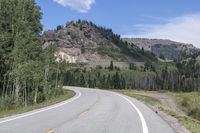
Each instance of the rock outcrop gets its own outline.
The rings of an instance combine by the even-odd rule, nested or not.
[[[134,60],[145,60],[149,58],[144,55],[144,51],[143,53],[139,48],[135,47],[130,48],[128,44],[123,42],[120,37],[119,35],[113,33],[111,29],[107,29],[103,27],[97,26],[91,22],[78,20],[80,21],[75,22],[71,22],[67,23],[65,27],[63,26],[58,26],[56,30],[50,30],[43,33],[41,40],[44,48],[45,48],[50,45],[54,45],[57,47],[57,51],[55,54],[58,58],[57,60],[63,59],[71,63],[83,63],[98,62],[114,60],[115,61],[127,61],[128,57],[133,59]]]
[[[56,30],[50,30],[43,33],[42,38],[42,43],[44,48],[50,45],[56,45],[58,49],[56,53],[56,56],[65,60],[71,63],[81,63],[79,62],[86,63],[91,61],[95,61],[97,62],[103,59],[108,60],[107,56],[100,55],[97,50],[98,48],[102,48],[109,49],[107,48],[114,49],[120,49],[114,44],[113,40],[114,38],[118,38],[120,37],[114,34],[113,34],[112,30],[99,27],[94,24],[90,22],[84,21],[80,21],[80,20],[77,22],[73,22],[73,21],[66,24],[66,26]]]

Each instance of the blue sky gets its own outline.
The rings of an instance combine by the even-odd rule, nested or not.
[[[98,25],[104,26],[110,28],[112,28],[114,32],[126,37],[137,37],[156,38],[169,39],[189,43],[193,43],[195,46],[200,47],[200,0],[136,0],[35,0],[41,8],[43,13],[42,23],[44,27],[44,30],[53,29],[60,24],[64,25],[67,21],[80,19],[84,19],[92,21]]]

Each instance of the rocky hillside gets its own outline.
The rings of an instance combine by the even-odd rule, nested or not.
[[[168,40],[157,39],[153,39],[135,38],[123,38],[123,41],[127,42],[131,44],[133,44],[140,48],[140,49],[144,49],[146,51],[150,51],[154,53],[157,57],[164,58],[171,60],[176,60],[182,58],[183,56],[193,54],[199,51],[198,49],[191,44],[186,44],[172,41]]]
[[[155,59],[155,57],[149,52],[145,52],[141,50],[137,47],[135,46],[131,46],[121,40],[120,36],[113,33],[111,29],[108,29],[98,26],[91,22],[78,20],[79,21],[75,22],[72,21],[66,24],[66,26],[58,26],[56,30],[50,30],[45,32],[42,36],[42,43],[44,48],[48,46],[49,45],[56,45],[58,50],[57,51],[56,56],[65,60],[71,63],[83,63],[98,62],[114,60],[115,61],[122,61],[139,60],[139,61],[143,60],[143,61]]]

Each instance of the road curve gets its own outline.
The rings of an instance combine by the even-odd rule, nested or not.
[[[75,91],[76,95],[71,99],[55,105],[25,113],[4,118],[0,119],[0,133],[176,133],[163,119],[161,119],[158,115],[145,105],[141,102],[127,96],[112,92],[103,90],[89,89],[77,87],[65,87]]]

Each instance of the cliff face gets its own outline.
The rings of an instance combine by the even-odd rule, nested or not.
[[[172,60],[176,60],[180,58],[184,55],[188,55],[193,54],[199,51],[198,49],[191,44],[186,44],[172,41],[168,40],[157,39],[153,39],[135,38],[122,38],[124,39],[122,40],[135,45],[141,49],[143,48],[143,49],[147,51],[151,51],[153,53],[158,57],[160,57],[162,56],[168,59]]]
[[[57,56],[57,61],[61,60],[59,59],[64,59],[66,61],[70,63],[83,63],[98,62],[106,59],[106,58],[97,53],[82,53],[80,49],[78,48],[57,48],[57,50],[55,54],[56,58]]]
[[[42,43],[44,48],[50,45],[54,45],[57,47],[57,51],[55,54],[58,58],[63,59],[71,63],[81,63],[100,62],[113,60],[116,61],[128,61],[127,58],[129,59],[136,60],[146,60],[150,59],[143,54],[146,54],[139,49],[139,48],[134,46],[130,48],[128,44],[123,42],[120,37],[119,35],[113,33],[111,29],[107,29],[99,26],[97,26],[91,22],[78,20],[80,21],[75,22],[71,22],[67,23],[65,27],[63,26],[58,26],[56,30],[50,30],[45,32],[42,36]],[[153,55],[147,54],[151,56]]]

